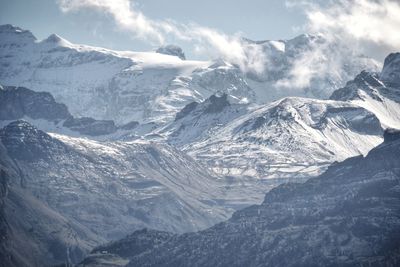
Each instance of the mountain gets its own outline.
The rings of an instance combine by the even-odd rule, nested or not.
[[[26,118],[41,127],[47,130],[55,130],[59,132],[65,132],[91,136],[108,135],[114,133],[118,130],[113,121],[105,120],[96,120],[92,118],[75,118],[70,114],[66,105],[62,104],[56,102],[51,94],[46,92],[36,92],[26,88],[22,87],[5,86],[5,87],[0,86],[0,124],[4,125],[14,120],[22,119]],[[127,125],[123,125],[120,129],[129,129]]]
[[[380,120],[384,127],[395,128],[400,129],[400,80],[399,76],[400,70],[399,64],[400,60],[400,53],[393,53],[386,58],[381,73],[373,73],[364,71],[353,80],[349,81],[346,86],[334,92],[330,98],[333,100],[337,100],[351,102],[367,109],[374,113]]]
[[[283,254],[283,265],[320,263],[328,266],[333,258],[350,265],[364,261],[363,255],[378,265],[390,256],[396,265],[396,242],[389,237],[397,238],[396,198],[398,174],[398,135],[400,112],[399,54],[391,54],[386,58],[382,71],[378,72],[379,64],[319,35],[301,35],[291,40],[269,41],[242,40],[246,53],[258,52],[262,65],[259,71],[244,68],[226,60],[198,61],[186,60],[181,48],[169,45],[152,52],[114,51],[102,48],[74,44],[55,34],[38,41],[31,32],[11,25],[2,25],[0,31],[0,91],[0,257],[5,266],[46,265],[81,263],[85,265],[184,265],[259,265],[264,262],[273,262]],[[305,67],[307,76],[299,78],[298,69]],[[378,216],[388,212],[388,222]],[[381,258],[370,255],[374,249]],[[388,254],[379,252],[384,245]],[[326,171],[323,175],[299,184]],[[234,213],[228,222],[220,223]],[[343,244],[339,251],[335,242]],[[246,257],[240,258],[242,248]],[[385,139],[385,143],[371,151]],[[90,256],[81,261],[90,250]]]
[[[203,229],[227,217],[231,212],[224,204],[224,195],[221,191],[223,184],[208,170],[183,153],[165,144],[140,140],[133,142],[99,142],[82,138],[75,138],[57,134],[48,134],[37,129],[25,121],[15,121],[0,130],[0,138],[7,155],[18,169],[21,179],[18,183],[38,199],[67,218],[77,222],[90,229],[99,237],[109,240],[124,236],[128,232],[146,227],[180,233]]]
[[[292,40],[283,41],[247,42],[246,48],[250,53],[256,48],[265,54],[265,70],[261,73],[254,73],[242,69],[236,65],[220,59],[212,61],[201,61],[181,60],[183,52],[174,46],[163,47],[157,53],[147,52],[114,51],[102,48],[74,44],[54,34],[43,40],[37,40],[31,32],[11,25],[1,25],[0,30],[0,83],[4,85],[25,87],[37,91],[44,91],[52,94],[57,102],[66,104],[74,117],[89,117],[99,120],[113,120],[118,125],[125,124],[131,121],[164,123],[173,120],[176,113],[192,101],[201,102],[217,92],[226,93],[238,102],[243,103],[249,102],[263,104],[276,100],[282,97],[294,95],[324,98],[328,97],[332,91],[344,85],[346,81],[364,69],[375,71],[379,64],[372,60],[359,55],[343,56],[344,62],[335,62],[335,72],[320,71],[317,78],[312,79],[311,84],[296,90],[280,86],[284,80],[291,79],[295,68],[303,58],[310,58],[309,54],[324,48],[328,55],[332,53],[332,58],[337,58],[338,48],[329,46],[323,38],[309,35],[302,35]]]
[[[230,104],[225,95],[220,97],[213,97],[202,103],[195,105],[191,104],[192,110],[188,106],[181,112],[177,114],[177,120],[163,128],[159,133],[166,135],[169,143],[179,147],[199,161],[205,163],[218,173],[229,176],[240,177],[246,176],[256,178],[279,178],[290,177],[295,173],[299,176],[311,176],[319,173],[330,164],[335,161],[341,161],[349,157],[361,154],[365,154],[373,147],[382,142],[383,131],[377,116],[365,109],[353,104],[343,102],[300,98],[285,98],[269,105],[257,106]]]
[[[4,267],[39,266],[45,266],[63,264],[68,264],[81,261],[86,254],[95,246],[106,241],[86,227],[71,218],[68,218],[50,207],[31,192],[26,186],[24,174],[20,171],[18,163],[8,156],[6,148],[0,142],[0,178],[1,182],[0,199],[0,266]]]
[[[78,266],[100,266],[104,265],[119,266],[123,266],[129,263],[129,260],[137,255],[154,248],[166,242],[176,235],[166,232],[147,229],[141,229],[119,240],[108,243],[97,247],[91,251],[90,255],[85,258]]]
[[[214,96],[200,103],[194,102],[188,105],[177,114],[174,121],[161,128],[157,133],[162,136],[171,144],[178,147],[199,161],[209,165],[216,173],[241,179],[245,176],[260,178],[276,178],[291,177],[294,172],[297,176],[310,177],[320,173],[333,162],[366,153],[382,141],[383,129],[390,128],[400,129],[400,87],[398,81],[399,63],[400,53],[388,55],[380,73],[362,72],[344,86],[333,93],[329,100],[321,100],[293,97],[284,98],[269,104],[263,105],[236,103],[233,98],[225,94]]]
[[[400,171],[400,132],[386,133],[385,143],[370,151],[366,157],[358,156],[333,165],[323,174],[304,183],[290,183],[279,186],[266,194],[264,201],[261,205],[255,205],[237,212],[227,221],[216,225],[206,230],[195,233],[189,233],[173,237],[164,243],[134,257],[127,266],[302,266],[352,266],[356,265],[397,266],[400,260],[400,235],[399,231],[400,223],[399,211],[400,205],[399,191]]]
[[[260,104],[271,102],[285,97],[292,96],[307,97],[321,99],[327,99],[331,93],[342,86],[349,80],[362,70],[377,71],[381,67],[379,63],[363,55],[357,54],[352,47],[342,42],[338,42],[321,34],[302,34],[292,39],[282,40],[252,41],[247,39],[243,40],[248,44],[250,54],[252,49],[263,52],[258,57],[264,56],[264,62],[262,71],[254,72],[249,72],[247,81],[250,88],[254,91],[257,98],[256,102]]]
[[[28,116],[33,119],[44,119],[50,121],[65,120],[70,118],[71,116],[65,104],[56,103],[52,95],[46,92],[35,92],[26,88],[21,87],[17,88],[8,86],[4,87],[0,86],[0,120],[17,120],[23,118],[24,116]]]

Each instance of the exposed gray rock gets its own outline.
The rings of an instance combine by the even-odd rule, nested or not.
[[[96,120],[92,118],[89,118],[85,117],[83,118],[71,118],[65,121],[63,125],[64,126],[74,131],[76,131],[82,134],[87,135],[94,136],[105,135],[113,133],[118,129],[115,125],[114,121],[110,120]]]
[[[362,100],[363,98],[361,91],[369,95],[374,99],[383,102],[379,94],[379,88],[382,87],[382,83],[379,79],[379,74],[364,71],[357,75],[354,80],[347,82],[346,86],[333,92],[329,99],[334,100],[346,101],[351,100]]]
[[[227,217],[227,211],[215,200],[219,193],[220,184],[210,171],[185,154],[165,144],[144,141],[136,142],[98,142],[84,138],[76,138],[60,135],[50,135],[37,129],[22,120],[9,124],[0,131],[0,140],[7,154],[18,167],[20,180],[19,184],[53,209],[71,220],[76,221],[89,228],[102,238],[109,240],[118,239],[135,230],[145,227],[174,232],[183,232],[203,229]],[[202,202],[205,198],[209,202]],[[4,164],[8,167],[13,164]]]
[[[33,195],[27,187],[25,176],[20,170],[17,160],[9,157],[7,150],[11,149],[14,156],[21,154],[18,158],[22,161],[33,160],[23,156],[24,150],[33,139],[37,140],[41,138],[33,138],[30,128],[25,129],[26,125],[19,123],[22,128],[18,130],[14,128],[7,129],[7,136],[11,137],[18,132],[27,134],[28,138],[18,134],[13,141],[0,138],[0,181],[1,185],[0,194],[0,267],[51,266],[62,264],[72,264],[81,261],[84,255],[90,251],[93,247],[105,241],[74,220],[66,219],[63,215],[52,209],[40,200],[43,195]],[[24,146],[11,147],[16,144],[18,139],[20,143],[28,142]],[[3,146],[6,142],[7,147]]]
[[[5,127],[0,130],[0,139],[5,147],[6,147],[10,156],[16,159],[22,160],[31,161],[43,158],[44,159],[49,159],[48,153],[46,152],[48,148],[52,147],[60,152],[66,152],[67,148],[60,142],[52,138],[47,134],[41,131],[34,127],[30,124],[22,120],[12,122]]]
[[[194,102],[187,104],[183,109],[176,114],[175,121],[176,121],[186,116],[198,106],[200,104],[197,102]]]
[[[135,121],[131,121],[133,122],[130,122],[119,127],[119,129],[128,130],[132,130],[138,127],[139,126],[139,122]]]
[[[163,46],[157,49],[156,52],[157,53],[169,55],[176,56],[183,60],[187,60],[186,59],[185,55],[183,51],[179,46],[173,45],[165,45],[167,46]]]
[[[0,120],[15,120],[20,119],[26,116],[36,119],[45,119],[51,121],[67,119],[72,117],[67,109],[66,105],[62,104],[56,102],[51,94],[46,92],[35,92],[23,87],[5,86],[0,89]]]
[[[42,119],[57,123],[59,121],[64,120],[63,126],[85,135],[93,136],[106,135],[116,132],[118,128],[112,120],[96,120],[92,118],[75,118],[70,114],[66,105],[59,103],[57,103],[51,94],[46,92],[36,92],[23,87],[6,86],[4,87],[0,87],[0,120],[18,120],[27,117],[34,119]],[[132,122],[121,127],[121,129],[128,130],[135,128],[139,124],[136,122]]]
[[[224,94],[220,96],[213,95],[207,100],[205,102],[206,107],[205,112],[212,113],[216,113],[220,112],[226,107],[230,105],[230,104],[227,98],[227,94]]]
[[[111,242],[107,244],[99,246],[92,250],[91,254],[86,257],[80,264],[79,266],[90,267],[98,266],[106,261],[113,266],[118,266],[121,261],[122,265],[126,265],[130,259],[154,248],[164,243],[176,235],[168,232],[159,231],[148,229],[144,229],[142,230],[138,230],[122,239],[117,241]]]
[[[278,187],[266,194],[264,202],[260,205],[255,205],[235,213],[230,220],[203,231],[181,235],[173,238],[149,252],[134,257],[128,266],[361,266],[365,265],[378,266],[397,266],[400,262],[400,140],[388,141],[374,149],[364,158],[360,156],[333,165],[323,174],[302,184],[289,183]]]
[[[393,53],[386,57],[386,58],[384,62],[384,66],[381,74],[380,77],[382,80],[389,84],[397,86],[400,86],[400,53]]]
[[[386,129],[384,133],[384,141],[387,142],[392,142],[400,139],[400,130],[396,129]]]

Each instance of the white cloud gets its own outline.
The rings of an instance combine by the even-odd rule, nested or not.
[[[400,3],[396,0],[339,0],[321,1],[303,0],[299,1],[287,0],[288,7],[300,7],[307,17],[307,23],[303,27],[303,31],[322,36],[325,41],[312,43],[309,50],[303,52],[293,63],[285,78],[279,81],[276,85],[280,87],[303,88],[309,87],[312,81],[328,76],[340,77],[347,71],[343,69],[347,59],[354,56],[354,51],[363,54],[382,57],[389,52],[400,48],[400,35],[398,31],[400,27]],[[78,12],[83,9],[90,9],[98,11],[112,17],[118,27],[123,30],[154,45],[161,45],[171,39],[192,43],[196,52],[208,55],[211,58],[220,57],[239,66],[244,72],[263,73],[268,60],[261,47],[243,41],[240,34],[228,35],[213,29],[194,24],[184,25],[171,20],[153,20],[144,15],[137,7],[134,0],[57,0],[63,12]]]
[[[376,59],[382,60],[384,56],[393,51],[400,49],[400,36],[399,32],[400,26],[400,2],[393,0],[340,0],[319,2],[306,0],[300,1],[286,1],[288,7],[300,8],[305,14],[308,22],[303,26],[302,30],[315,35],[323,36],[324,42],[311,45],[311,49],[294,61],[287,77],[277,82],[277,86],[295,88],[304,88],[309,86],[313,80],[329,76],[344,77],[346,70],[344,64],[351,58],[355,58],[355,54],[371,56]]]
[[[393,0],[340,0],[327,7],[323,7],[315,5],[309,5],[310,9],[306,10],[306,14],[308,19],[308,27],[310,31],[317,32],[324,32],[335,35],[339,38],[362,42],[371,42],[385,46],[400,49],[400,36],[399,32],[400,26],[400,2]]]
[[[216,57],[220,57],[237,65],[245,71],[252,71],[259,73],[263,71],[265,62],[261,49],[243,42],[240,35],[228,36],[213,29],[196,25],[183,25],[170,20],[159,21],[150,19],[137,9],[133,1],[127,0],[58,0],[59,6],[63,12],[77,12],[83,9],[93,9],[111,16],[122,30],[132,33],[136,37],[156,45],[164,44],[167,38],[171,36],[183,41],[194,43],[197,51],[203,52],[207,51],[210,56]]]
[[[164,40],[163,33],[161,32],[158,24],[148,19],[141,12],[136,10],[131,2],[127,0],[59,0],[58,2],[60,7],[63,12],[73,12],[85,8],[91,8],[111,15],[120,28],[135,34],[138,37],[142,39],[147,39],[153,42],[162,43]]]

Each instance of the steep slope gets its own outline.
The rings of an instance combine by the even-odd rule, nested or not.
[[[66,104],[74,116],[98,119],[114,120],[118,125],[132,121],[147,122],[152,121],[163,123],[173,120],[177,112],[190,102],[200,102],[217,92],[226,93],[241,103],[252,102],[264,104],[282,97],[295,95],[319,97],[323,98],[329,96],[332,91],[344,85],[347,80],[363,69],[375,71],[378,64],[373,60],[354,54],[343,58],[346,62],[335,62],[335,72],[320,71],[311,84],[296,90],[280,85],[283,80],[291,79],[296,62],[326,46],[327,54],[335,58],[337,48],[328,46],[320,37],[305,35],[286,41],[248,42],[246,49],[251,54],[254,49],[260,53],[259,58],[265,58],[265,70],[261,73],[253,73],[243,69],[234,64],[218,59],[212,62],[181,60],[183,52],[176,47],[162,48],[159,52],[143,53],[124,51],[115,51],[82,45],[73,44],[55,34],[40,42],[28,31],[9,25],[2,25],[0,31],[0,83],[5,85],[22,86],[36,90],[50,92],[58,102]]]
[[[55,210],[87,227],[100,236],[107,239],[116,239],[131,231],[145,227],[176,232],[183,232],[201,229],[220,221],[229,214],[229,209],[222,207],[219,200],[223,195],[220,182],[207,169],[196,163],[189,157],[167,145],[140,140],[135,142],[100,142],[54,134],[49,135],[22,121],[16,121],[3,128],[0,132],[1,141],[7,150],[7,154],[19,167],[22,179],[21,184],[35,196]]]
[[[103,266],[105,265],[110,266],[124,266],[129,263],[129,260],[137,255],[154,248],[171,239],[176,235],[166,232],[158,231],[147,229],[142,229],[131,234],[120,240],[115,241],[96,247],[78,266],[88,267]]]
[[[19,169],[7,155],[5,147],[0,143],[0,163],[2,186],[1,194],[0,219],[1,232],[0,259],[0,266],[4,267],[21,266],[47,266],[59,264],[63,264],[76,263],[82,260],[83,256],[95,246],[106,240],[94,234],[91,230],[78,223],[70,218],[68,219],[41,201],[25,188],[23,181],[24,177],[19,173]]]
[[[352,266],[356,265],[395,266],[400,262],[400,215],[400,132],[387,134],[385,143],[374,149],[364,158],[359,156],[331,166],[324,174],[303,184],[287,184],[279,186],[266,194],[264,202],[235,213],[230,220],[200,232],[181,235],[173,238],[157,247],[134,258],[128,266]]]
[[[224,94],[220,96],[213,95],[201,103],[193,102],[184,107],[181,111],[177,113],[176,117],[174,122],[168,124],[157,131],[156,132],[161,135],[167,136],[170,143],[179,147],[198,141],[213,135],[213,130],[218,129],[222,126],[249,112],[249,108],[248,105],[238,104],[231,104],[227,94]]]
[[[28,31],[9,25],[2,25],[0,29],[0,44],[2,48],[0,52],[0,82],[5,85],[23,86],[35,90],[50,92],[58,102],[67,104],[73,116],[82,117],[92,117],[96,119],[112,119],[121,124],[134,120],[141,121],[152,116],[175,113],[175,107],[170,107],[163,104],[163,96],[170,86],[179,85],[179,81],[173,82],[180,75],[188,75],[196,68],[206,66],[208,62],[183,61],[177,57],[155,53],[139,53],[124,51],[112,51],[106,49],[73,44],[56,35],[51,35],[47,39],[39,41]],[[176,97],[192,99],[193,93],[183,89]]]
[[[34,119],[44,119],[50,121],[65,120],[71,117],[67,107],[64,104],[56,103],[50,93],[42,92],[35,92],[26,88],[20,87],[19,88],[13,87],[4,87],[0,86],[0,120],[15,120],[23,118],[24,116],[28,116]]]
[[[347,101],[368,109],[378,117],[384,127],[395,128],[400,129],[400,69],[399,65],[400,57],[400,53],[395,53],[389,55],[386,59],[381,73],[373,73],[364,71],[353,80],[347,83],[345,87],[334,92],[331,97],[332,100],[336,100]]]
[[[74,118],[69,112],[67,107],[63,104],[57,103],[51,94],[46,92],[35,92],[29,89],[22,87],[5,86],[5,87],[0,86],[0,125],[4,126],[12,121],[25,118],[48,130],[52,129],[62,133],[67,132],[73,135],[79,135],[81,134],[91,136],[107,135],[116,132],[117,128],[113,121],[97,120],[90,118]]]
[[[168,142],[179,147],[198,160],[207,164],[216,172],[223,175],[243,178],[245,176],[263,178],[274,178],[291,177],[294,172],[299,176],[308,177],[322,172],[327,166],[335,161],[340,161],[352,156],[366,153],[382,141],[382,128],[400,128],[400,110],[399,53],[389,55],[380,74],[363,71],[343,88],[339,89],[332,94],[331,101],[300,98],[285,98],[267,105],[236,104],[228,95],[214,96],[201,103],[191,103],[178,113],[175,120],[157,132],[166,138]]]
[[[334,161],[340,161],[352,156],[366,153],[372,148],[382,142],[382,136],[383,132],[379,121],[374,114],[353,104],[336,101],[329,101],[300,98],[286,98],[268,105],[260,106],[232,105],[226,100],[226,96],[212,98],[195,106],[192,110],[183,110],[176,121],[165,127],[160,133],[166,135],[169,142],[181,148],[196,159],[207,164],[216,172],[228,176],[240,177],[247,176],[255,178],[279,178],[290,177],[295,173],[299,176],[307,177],[318,174]]]

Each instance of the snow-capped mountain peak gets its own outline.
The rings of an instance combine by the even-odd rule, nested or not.
[[[326,98],[334,90],[344,85],[345,81],[363,69],[375,70],[377,66],[375,61],[359,56],[345,57],[345,62],[337,62],[338,70],[333,73],[320,71],[317,78],[311,80],[310,86],[294,91],[289,88],[283,88],[279,85],[293,78],[293,69],[299,60],[310,57],[307,53],[312,53],[325,45],[321,36],[302,35],[291,40],[285,40],[258,42],[247,41],[249,51],[255,50],[266,55],[264,72],[257,75],[243,71],[233,63],[221,60],[211,61],[201,61],[181,60],[183,52],[179,47],[166,46],[158,50],[159,53],[149,52],[113,51],[108,49],[74,44],[55,34],[42,41],[37,41],[31,32],[9,25],[3,25],[0,29],[0,46],[5,47],[0,52],[0,83],[6,85],[23,86],[35,90],[42,90],[52,93],[56,100],[66,104],[74,116],[108,120],[112,119],[118,124],[124,124],[131,121],[165,123],[173,120],[177,112],[192,101],[201,102],[217,92],[225,93],[239,102],[265,104],[290,95]],[[328,46],[324,48],[328,54],[336,50]]]

